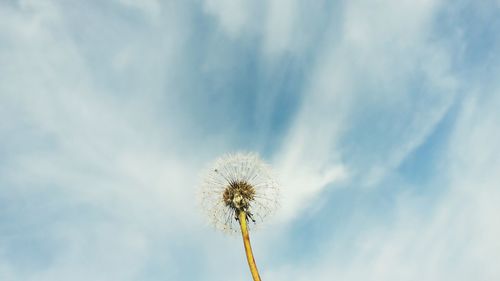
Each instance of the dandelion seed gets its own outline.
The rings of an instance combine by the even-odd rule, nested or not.
[[[212,168],[208,170],[204,178],[204,182],[202,186],[202,206],[209,215],[212,222],[216,227],[225,231],[234,232],[241,231],[242,235],[248,262],[254,280],[260,280],[250,244],[247,221],[250,220],[255,224],[260,223],[269,215],[274,212],[278,204],[278,186],[271,174],[270,169],[255,153],[237,153],[235,154],[227,154],[216,160]]]

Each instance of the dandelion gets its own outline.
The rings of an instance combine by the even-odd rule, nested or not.
[[[256,265],[251,247],[247,223],[249,220],[256,224],[261,222],[269,215],[274,212],[278,204],[278,186],[271,174],[269,167],[255,153],[237,153],[225,155],[216,160],[214,164],[206,173],[202,187],[202,205],[209,215],[212,222],[217,228],[230,232],[234,232],[241,231],[246,255],[252,276],[255,281],[261,280]]]

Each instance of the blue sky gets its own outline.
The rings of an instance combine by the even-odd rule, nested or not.
[[[201,171],[218,155],[239,150],[259,152],[272,166],[281,184],[281,209],[251,237],[263,280],[495,280],[500,278],[500,220],[500,147],[500,2],[494,0],[474,1],[306,1],[294,0],[251,1],[237,0],[169,1],[146,0],[82,1],[0,1],[0,281],[110,280],[250,280],[239,237],[228,236],[213,229],[197,206]]]

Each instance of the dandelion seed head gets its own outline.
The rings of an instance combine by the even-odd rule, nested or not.
[[[203,181],[201,191],[201,203],[204,210],[208,213],[212,224],[217,228],[227,232],[237,232],[239,229],[237,218],[238,213],[242,211],[246,213],[248,218],[256,223],[254,224],[249,224],[252,228],[257,224],[261,223],[264,219],[275,211],[278,205],[279,188],[277,183],[274,179],[269,166],[263,162],[257,154],[253,153],[240,153],[228,154],[224,155],[216,160],[203,176]]]

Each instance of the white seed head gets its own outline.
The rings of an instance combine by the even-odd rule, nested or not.
[[[210,168],[205,172],[201,192],[201,203],[203,208],[208,214],[212,224],[217,228],[227,232],[237,232],[239,229],[239,225],[236,219],[239,212],[244,211],[249,219],[256,223],[260,223],[269,215],[275,211],[278,205],[279,190],[277,182],[274,180],[269,166],[262,161],[256,153],[240,153],[228,154],[224,155],[216,160]]]

